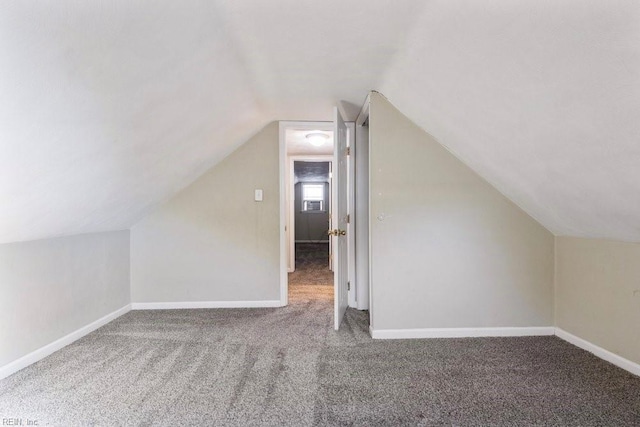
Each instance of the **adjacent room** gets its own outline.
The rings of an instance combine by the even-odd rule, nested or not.
[[[541,1],[523,0],[269,1],[61,1],[7,0],[0,9],[0,370],[0,417],[2,425],[437,426],[640,426],[640,83],[640,3],[631,0]]]

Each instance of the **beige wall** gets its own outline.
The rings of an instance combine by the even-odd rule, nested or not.
[[[374,330],[461,327],[516,327],[553,326],[553,288],[554,236],[456,158],[428,134],[419,128],[398,111],[381,95],[372,92],[370,112],[370,135],[371,271]]]
[[[0,300],[3,304],[0,313],[0,367],[63,337],[129,304],[130,300],[129,275],[129,231],[116,231],[0,245]]]
[[[640,244],[606,240],[565,237],[556,237],[556,326],[568,332],[636,363],[640,363],[640,275]]]
[[[132,279],[132,302],[236,301],[277,300],[279,295],[279,153],[277,123],[271,123],[238,149],[169,201],[131,228]],[[254,202],[254,189],[263,189],[264,202]]]

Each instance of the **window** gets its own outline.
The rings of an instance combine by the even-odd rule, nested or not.
[[[302,183],[302,211],[324,211],[324,187],[325,187],[323,183],[317,184],[312,184]]]

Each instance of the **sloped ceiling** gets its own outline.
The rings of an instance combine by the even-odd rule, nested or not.
[[[356,112],[370,88],[383,92],[396,106],[556,234],[640,240],[640,8],[634,1],[497,1],[345,0],[69,1],[6,0],[0,10],[0,243],[130,227],[145,213],[180,190],[272,120],[329,120],[332,106],[339,103]]]
[[[428,2],[402,51],[388,68],[381,91],[408,116],[555,234],[640,241],[640,2],[611,0],[595,1],[483,1]]]

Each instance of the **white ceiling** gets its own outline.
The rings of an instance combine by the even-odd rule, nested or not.
[[[381,90],[397,107],[555,233],[640,241],[640,25],[640,2],[612,0],[520,1],[314,0],[90,1],[5,0],[0,15],[0,242],[127,228],[155,206],[170,197],[273,120],[331,120],[331,107],[339,103],[351,113],[357,112],[369,89]]]
[[[386,71],[386,78],[379,88],[401,110],[555,234],[640,241],[640,2],[612,0],[526,1],[484,1],[429,1],[400,53]]]

